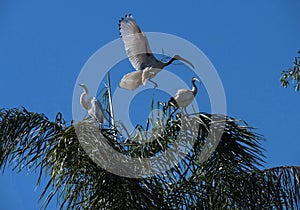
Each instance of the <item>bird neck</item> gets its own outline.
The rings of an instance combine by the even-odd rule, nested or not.
[[[194,96],[197,94],[197,86],[195,85],[195,81],[192,81],[192,87],[193,85],[192,92]]]
[[[166,66],[171,64],[176,60],[178,60],[174,57],[172,57],[167,63],[166,61]]]
[[[85,99],[85,98],[88,94],[87,91],[85,91],[81,94],[80,99],[80,103],[83,107],[84,109],[88,110],[88,105]]]
[[[172,64],[173,61],[177,60],[177,59],[173,57],[167,62],[165,62],[159,61],[157,66],[155,67],[158,68],[163,69],[165,67],[171,64]]]

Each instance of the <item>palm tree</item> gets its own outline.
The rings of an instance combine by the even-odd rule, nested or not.
[[[294,87],[295,91],[299,91],[300,89],[300,56],[296,57],[295,56],[295,60],[293,64],[293,68],[289,68],[288,70],[283,70],[281,74],[280,83],[281,81],[281,86],[285,87],[284,88],[288,87],[291,83]],[[300,49],[298,52],[299,56],[300,54]]]
[[[205,113],[200,113],[189,115],[183,115],[179,112],[173,113],[166,103],[158,102],[156,106],[164,113],[157,116],[153,116],[149,119],[145,129],[141,125],[131,136],[125,127],[122,132],[116,125],[101,129],[95,124],[85,121],[74,124],[65,122],[61,113],[57,114],[56,119],[52,122],[45,115],[27,111],[25,108],[17,109],[0,109],[0,165],[3,171],[8,165],[14,165],[14,169],[39,170],[38,185],[41,178],[45,173],[49,180],[39,198],[44,201],[41,207],[46,208],[50,201],[56,196],[60,202],[60,209],[196,209],[268,209],[272,208],[285,209],[300,209],[300,167],[294,166],[280,167],[265,169],[263,165],[265,157],[260,143],[265,139],[245,122],[231,117]],[[90,132],[92,128],[102,135],[107,143],[118,151],[131,157],[140,158],[150,157],[166,149],[180,139],[183,123],[188,124],[183,137],[188,138],[191,133],[196,133],[196,140],[194,144],[189,146],[190,150],[177,165],[161,174],[147,177],[131,178],[116,175],[105,170],[96,164],[91,155],[86,153],[83,147],[93,147],[89,140],[82,144],[75,130],[80,129],[85,136],[86,140],[93,139],[94,132]],[[201,155],[205,150],[205,146],[208,141],[209,128],[224,130],[219,144],[207,160],[201,162]],[[154,108],[154,99],[149,109]],[[154,130],[162,130],[156,135]],[[174,157],[178,157],[178,153],[173,153]]]

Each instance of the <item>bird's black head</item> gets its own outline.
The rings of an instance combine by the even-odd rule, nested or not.
[[[198,81],[200,84],[200,80],[195,77],[192,78],[192,83],[195,83],[193,82]]]

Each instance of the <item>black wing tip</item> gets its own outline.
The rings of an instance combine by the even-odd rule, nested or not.
[[[132,14],[130,12],[129,14],[125,14],[125,17],[123,17],[118,21],[120,22],[128,18],[133,18]]]
[[[124,21],[124,18],[120,18],[122,19],[119,19],[119,26],[120,26],[122,21]]]
[[[119,23],[120,23],[126,19],[129,18],[133,18],[132,14],[130,12],[129,14],[125,14],[125,17],[121,17],[123,18],[119,19]]]
[[[121,22],[127,19],[131,18],[132,20],[133,17],[131,13],[127,14],[126,13],[124,18],[123,16],[120,20],[119,18],[119,31],[121,28]]]

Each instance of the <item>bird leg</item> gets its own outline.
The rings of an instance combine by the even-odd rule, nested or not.
[[[150,79],[147,80],[154,84],[154,88],[157,88],[158,87],[157,83]]]
[[[186,115],[188,114],[185,106],[182,110],[182,112],[185,116]]]

